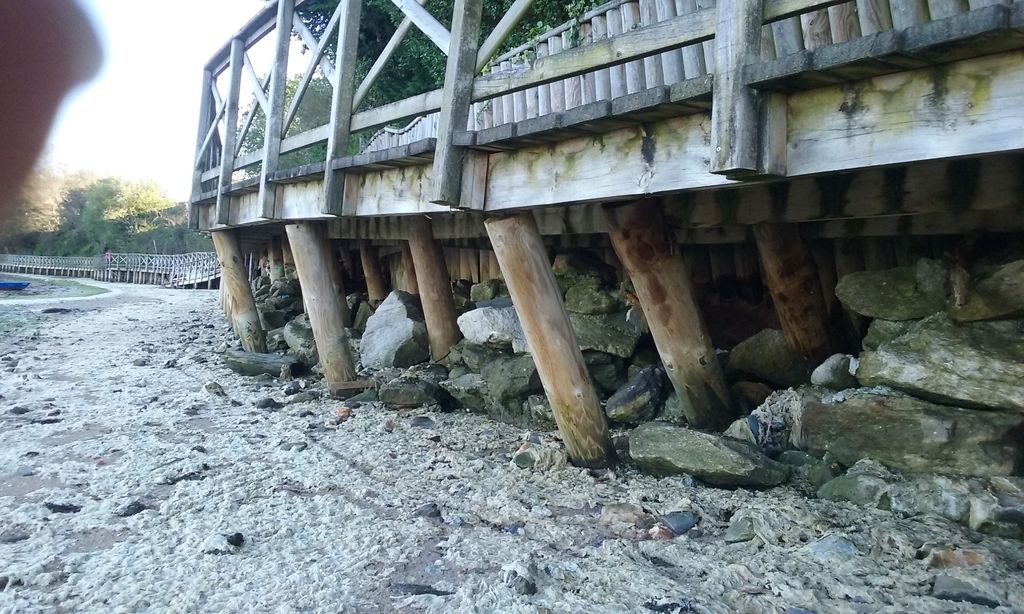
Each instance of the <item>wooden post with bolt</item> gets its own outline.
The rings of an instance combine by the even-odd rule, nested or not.
[[[456,321],[456,314],[448,269],[442,247],[434,238],[429,220],[420,216],[410,219],[409,246],[412,254],[431,350],[432,360],[438,361],[446,356],[450,350],[462,337]]]
[[[311,326],[319,357],[330,392],[336,396],[342,391],[350,389],[346,384],[355,381],[355,364],[345,325],[347,318],[347,307],[337,271],[337,263],[323,222],[304,222],[285,226],[302,291],[303,301]]]
[[[668,377],[679,398],[688,422],[695,428],[723,430],[734,417],[724,376],[701,314],[681,250],[667,229],[659,202],[650,199],[623,206],[608,206],[604,208],[612,244],[616,254],[630,277]]]
[[[387,285],[381,270],[379,261],[377,248],[365,242],[361,242],[359,247],[360,251],[360,257],[367,288],[368,300],[374,305],[378,304],[386,298],[388,293]]]
[[[811,251],[801,238],[796,226],[792,224],[766,223],[755,225],[753,229],[764,277],[770,293],[788,346],[807,360],[816,363],[827,357],[831,348],[825,304],[819,278]]]
[[[245,261],[236,231],[232,230],[222,230],[211,233],[221,267],[221,279],[225,294],[224,308],[245,351],[263,353],[267,351],[265,336],[247,277]]]
[[[605,417],[578,344],[545,248],[535,220],[531,213],[525,212],[503,217],[494,217],[487,220],[485,225],[507,285],[558,427],[563,436],[570,459],[574,464],[590,467],[602,467],[614,462],[615,456]]]
[[[283,258],[282,241],[280,236],[275,235],[271,237],[268,253],[269,263],[269,276],[271,281],[279,280],[284,278],[285,274]]]

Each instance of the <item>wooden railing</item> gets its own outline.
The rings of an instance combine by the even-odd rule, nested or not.
[[[179,287],[194,286],[217,279],[220,274],[220,265],[214,252],[195,252],[171,255],[126,253],[114,253],[109,256],[83,257],[66,257],[0,254],[0,271],[54,276],[91,278],[97,280]]]
[[[784,132],[784,98],[777,93],[802,78],[812,85],[893,72],[922,64],[920,49],[959,40],[988,17],[1009,19],[986,9],[1009,11],[1010,0],[613,0],[543,34],[530,43],[495,58],[495,53],[530,8],[531,0],[517,0],[480,46],[471,9],[477,0],[456,0],[451,33],[416,0],[392,0],[406,17],[362,81],[356,84],[355,71],[360,1],[341,0],[319,40],[295,13],[304,0],[279,0],[266,6],[208,63],[205,70],[192,202],[216,202],[215,225],[229,223],[228,197],[240,171],[259,169],[259,176],[245,187],[257,192],[264,220],[281,216],[275,184],[297,176],[280,167],[281,155],[326,143],[325,160],[297,174],[309,179],[323,176],[323,214],[346,215],[338,176],[358,165],[344,161],[350,134],[377,129],[363,152],[377,152],[435,138],[422,162],[434,164],[431,202],[474,209],[458,197],[466,147],[491,151],[489,143],[562,126],[650,112],[658,105],[667,113],[712,109],[710,172],[732,179],[786,175],[785,164],[777,155],[780,125]],[[445,87],[374,108],[355,112],[411,27],[419,28],[450,59]],[[329,124],[286,136],[307,88],[318,72],[334,86]],[[294,32],[310,48],[297,92],[286,106],[285,87],[290,38]],[[247,51],[274,32],[275,58],[266,76],[258,76]],[[240,147],[258,109],[268,118],[264,147],[243,155]],[[949,28],[921,28],[931,22],[965,15],[976,14],[979,24],[959,23]],[[246,117],[240,117],[243,84],[253,91]],[[846,43],[840,52],[820,57],[809,54]],[[333,62],[325,55],[327,40],[338,40]],[[226,95],[221,97],[218,82],[226,80]],[[411,120],[403,129],[389,126]]]

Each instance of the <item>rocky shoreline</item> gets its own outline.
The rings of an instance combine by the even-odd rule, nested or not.
[[[395,292],[378,306],[350,295],[354,344],[377,388],[340,402],[326,397],[295,280],[259,283],[256,293],[275,354],[255,356],[239,351],[208,293],[179,293],[141,288],[115,305],[47,319],[1,355],[0,458],[14,471],[0,482],[0,510],[7,527],[0,539],[0,612],[62,605],[76,610],[251,607],[307,609],[340,604],[367,611],[809,612],[1013,611],[1024,599],[1020,542],[1019,410],[982,408],[1014,400],[1013,388],[967,382],[1001,371],[953,369],[963,382],[923,399],[917,389],[879,372],[907,373],[912,370],[868,367],[894,359],[933,361],[930,340],[951,325],[943,307],[896,325],[876,319],[858,356],[834,356],[817,366],[782,356],[744,364],[744,356],[786,351],[770,330],[721,355],[741,416],[723,435],[689,428],[623,287],[602,280],[586,266],[570,285],[608,295],[595,300],[597,315],[587,362],[605,402],[620,463],[610,471],[571,466],[499,283],[457,286],[464,340],[441,365],[425,362],[427,343],[415,297]],[[963,342],[955,357],[1012,362],[1012,319],[979,322],[1006,340],[968,351],[984,333],[942,337]],[[122,368],[96,373],[90,355],[118,355]],[[116,323],[117,338],[95,339],[84,332]],[[950,405],[953,394],[974,395]]]

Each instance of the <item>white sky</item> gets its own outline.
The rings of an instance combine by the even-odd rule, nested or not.
[[[49,148],[43,163],[71,170],[91,170],[101,174],[154,180],[175,200],[186,200],[191,189],[191,173],[196,137],[202,68],[212,55],[264,5],[260,0],[79,0],[93,18],[105,50],[104,69],[94,81],[78,90],[66,101],[51,136]],[[253,50],[252,57],[258,74],[267,72],[269,56]],[[268,53],[272,42],[270,36],[261,42]],[[305,59],[292,61],[292,66],[305,64]]]

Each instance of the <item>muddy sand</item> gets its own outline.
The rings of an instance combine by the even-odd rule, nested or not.
[[[527,436],[553,441],[556,433],[530,433],[477,416],[420,409],[402,413],[373,404],[356,407],[348,420],[338,420],[339,402],[284,395],[285,381],[239,377],[222,366],[214,350],[230,337],[214,293],[120,285],[118,293],[89,300],[0,307],[0,317],[19,324],[0,338],[0,612],[974,612],[992,608],[932,597],[935,576],[944,573],[999,601],[1003,612],[1024,606],[1024,547],[1020,542],[983,536],[936,517],[899,518],[887,512],[810,499],[801,483],[764,492],[717,490],[682,478],[655,479],[626,466],[607,473],[564,466],[541,472],[511,466],[510,455]],[[662,515],[677,511],[695,514],[698,525],[675,539],[650,539],[648,530]],[[938,549],[969,550],[971,566],[937,569],[927,553]],[[753,538],[731,544],[725,531],[745,518]],[[56,304],[70,312],[43,314],[39,310]]]

